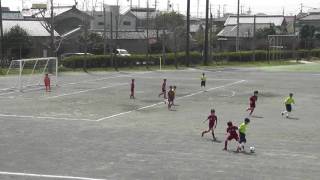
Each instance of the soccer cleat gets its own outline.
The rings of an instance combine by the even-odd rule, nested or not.
[[[281,112],[282,117],[284,114],[284,112]]]
[[[223,151],[227,151],[227,148],[223,148]]]

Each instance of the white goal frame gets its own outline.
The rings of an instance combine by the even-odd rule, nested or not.
[[[24,87],[23,85],[22,78],[25,62],[35,61],[32,71],[30,75],[33,75],[35,71],[35,69],[39,61],[46,61],[46,63],[43,69],[41,74],[44,75],[46,70],[48,67],[49,61],[52,61],[52,59],[55,63],[55,85],[58,86],[58,58],[56,57],[47,57],[43,58],[34,58],[28,59],[12,60],[6,74],[8,75],[10,72],[14,63],[14,62],[18,62],[18,70],[19,68],[18,77],[18,90],[21,91],[22,91]],[[41,79],[39,79],[39,81],[37,85],[40,85]]]

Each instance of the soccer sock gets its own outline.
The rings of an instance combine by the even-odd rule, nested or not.
[[[227,149],[227,143],[228,143],[226,139],[225,143],[225,147],[223,148]]]

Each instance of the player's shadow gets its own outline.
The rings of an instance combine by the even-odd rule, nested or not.
[[[286,119],[293,120],[301,120],[299,118],[295,117],[289,117]]]
[[[251,118],[262,119],[265,117],[254,115],[252,115]]]
[[[215,139],[217,140],[214,140],[210,138],[206,138],[206,141],[209,141],[213,143],[222,143],[222,141]]]
[[[256,154],[254,153],[249,152],[245,151],[243,151],[239,152],[235,150],[227,150],[227,152],[235,154],[242,154],[252,156],[256,156]]]

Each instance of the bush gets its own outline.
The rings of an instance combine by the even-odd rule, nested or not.
[[[87,62],[87,68],[110,67],[116,66],[119,67],[129,67],[145,65],[159,65],[159,59],[163,54],[151,54],[148,60],[147,55],[134,55],[127,57],[118,57],[118,56],[113,59],[111,55],[98,55],[83,57],[85,56],[75,56],[66,58],[61,62],[64,67],[71,68],[82,68],[86,59]],[[307,50],[301,49],[296,52],[290,51],[276,51],[269,54],[268,51],[260,50],[255,51],[255,61],[264,61],[268,60],[268,57],[272,54],[279,59],[292,59],[297,57],[300,58],[305,58],[309,56],[320,57],[320,49]],[[254,51],[242,51],[240,52],[228,52],[214,53],[212,59],[216,61],[241,62],[247,62],[252,61]],[[186,56],[184,52],[180,52],[178,53],[167,53],[165,58],[163,62],[167,65],[173,65],[176,63],[179,65],[186,64]],[[195,65],[203,63],[203,58],[201,52],[190,52],[190,63]]]

